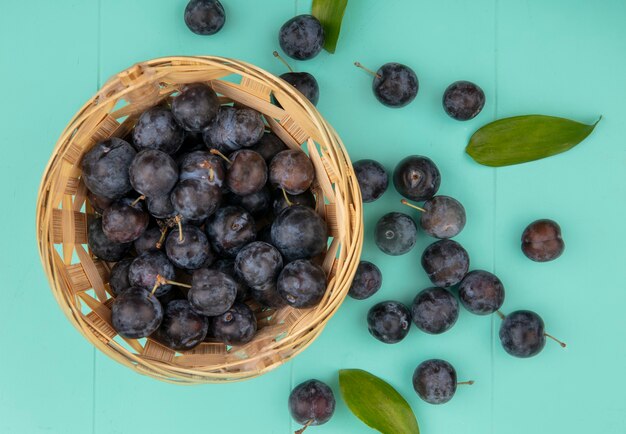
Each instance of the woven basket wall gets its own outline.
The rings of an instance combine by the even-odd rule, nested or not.
[[[277,367],[303,350],[321,333],[326,323],[337,310],[347,293],[360,258],[363,230],[360,191],[347,153],[337,134],[305,97],[284,81],[250,64],[230,59],[214,57],[168,57],[138,64],[112,77],[103,87],[73,118],[61,136],[43,176],[37,206],[37,232],[40,255],[54,295],[63,311],[77,329],[100,350],[117,361],[141,373],[161,380],[185,384],[235,381],[255,377]],[[291,148],[306,147],[316,170],[316,180],[312,188],[317,198],[317,212],[327,221],[331,240],[322,265],[328,276],[328,289],[321,303],[316,308],[301,310],[289,307],[273,310],[251,305],[258,319],[259,331],[253,341],[242,346],[228,347],[221,343],[203,343],[189,352],[176,352],[149,338],[138,340],[120,338],[111,325],[111,294],[108,284],[110,264],[93,257],[87,246],[87,222],[92,210],[86,198],[87,189],[81,179],[80,160],[95,143],[111,136],[124,137],[130,132],[139,115],[146,109],[168,98],[185,84],[194,82],[208,82],[218,94],[222,103],[237,102],[263,113],[270,129]],[[272,94],[283,108],[270,103]]]

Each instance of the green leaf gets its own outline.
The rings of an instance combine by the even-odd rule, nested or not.
[[[466,148],[466,152],[478,163],[489,166],[496,167],[518,164],[544,158],[567,151],[585,139],[594,129],[601,118],[594,124],[589,125],[562,118],[540,115],[528,115],[507,118],[498,120],[484,126],[475,132]]]
[[[342,21],[348,0],[313,0],[312,7],[312,15],[316,17],[321,23],[324,29],[325,35],[325,40],[324,47],[328,52],[333,53],[335,52],[341,28]]]
[[[357,369],[339,370],[339,384],[342,397],[352,412],[367,425],[384,434],[419,434],[419,428],[413,411],[405,399],[391,386],[381,379],[365,371]]]

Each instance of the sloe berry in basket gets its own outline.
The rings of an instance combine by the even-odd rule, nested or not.
[[[299,259],[287,264],[281,272],[278,278],[276,285],[279,293],[286,301],[290,306],[298,308],[309,308],[318,305],[324,296],[326,289],[326,276],[322,268],[308,260]]]
[[[228,310],[234,304],[237,294],[237,282],[230,276],[217,270],[202,268],[193,272],[191,287],[188,293],[188,299],[195,311],[207,316],[213,316],[220,315]]]
[[[152,250],[156,250],[160,247],[158,245],[161,240],[162,232],[158,227],[154,226],[145,230],[142,235],[133,242],[134,247],[137,254],[139,255],[146,251]]]
[[[215,252],[220,256],[234,258],[241,249],[247,244],[255,240],[256,236],[255,222],[253,217],[246,211],[242,208],[234,206],[227,206],[219,208],[215,214],[206,224],[206,231],[210,242]]]
[[[146,149],[154,149],[159,150],[168,154],[174,154],[181,146],[183,142],[185,133],[175,120],[169,108],[157,106],[145,111],[139,118],[133,130],[133,142],[135,146],[141,150]]]
[[[460,301],[465,308],[472,313],[479,315],[487,315],[495,312],[502,306],[505,296],[504,286],[498,277],[491,273],[483,270],[475,270],[468,273],[461,282],[458,290]]]
[[[399,342],[405,338],[410,331],[411,317],[410,311],[404,304],[394,301],[385,301],[377,304],[370,308],[367,316],[368,330],[372,336],[384,343],[390,344]]]
[[[248,286],[259,286],[275,280],[283,268],[283,260],[279,251],[273,245],[263,242],[255,241],[242,248],[237,255],[235,261],[235,271]]]
[[[420,398],[426,402],[432,404],[442,404],[448,402],[455,394],[457,387],[457,376],[456,371],[452,365],[444,360],[436,359],[423,361],[415,370],[413,376],[413,385],[414,389]],[[472,382],[467,383],[472,385]]]
[[[130,198],[124,198],[117,201],[104,211],[102,218],[102,228],[105,235],[112,241],[120,243],[126,243],[134,241],[141,236],[148,226],[150,220],[149,215],[144,209],[144,204],[140,201],[136,201]]]
[[[294,195],[304,193],[311,185],[315,177],[315,170],[311,161],[307,155],[302,150],[290,150],[292,149],[279,152],[272,160],[269,167],[269,178],[271,183],[274,187],[284,189],[286,192]]]
[[[251,341],[256,333],[257,327],[256,317],[252,311],[246,304],[236,302],[225,312],[210,319],[210,328],[214,338],[228,345],[240,345]]]
[[[224,106],[220,108],[219,112],[209,127],[202,133],[207,146],[216,148],[222,152],[228,153],[246,147],[250,147],[256,144],[260,140],[264,133],[265,127],[261,114],[253,109]]]
[[[167,154],[159,150],[147,149],[137,154],[129,168],[130,180],[133,188],[142,195],[149,197],[156,197],[163,196],[170,192],[178,180],[178,168],[174,160]]]
[[[138,287],[131,287],[124,291],[114,299],[111,309],[111,315],[112,325],[119,335],[126,338],[137,339],[147,337],[157,330],[161,323],[163,318],[163,310],[161,305],[157,298],[151,295],[150,292]]]
[[[375,243],[383,252],[389,255],[396,256],[403,255],[412,249],[416,243],[417,235],[417,227],[414,221],[408,215],[397,212],[392,212],[384,215],[377,223],[375,230]]]
[[[246,149],[241,149],[231,154],[230,159],[231,163],[226,174],[226,186],[235,194],[243,196],[255,193],[261,190],[266,184],[268,177],[268,170],[265,161],[260,154],[254,151]]]
[[[314,209],[315,209],[316,203],[315,197],[311,191],[307,190],[301,194],[293,195],[286,192],[280,189],[274,190],[272,209],[275,216],[279,215],[287,207],[294,205],[299,205]]]
[[[281,28],[278,35],[279,43],[282,49],[288,56],[298,60],[306,60],[311,59],[319,54],[323,47],[325,40],[325,36],[323,28],[319,20],[311,15],[299,15],[288,20]]]
[[[292,205],[282,211],[276,218],[272,224],[271,233],[272,243],[282,254],[287,261],[312,258],[322,253],[326,250],[328,236],[326,223],[313,209],[299,205]]]
[[[192,349],[204,340],[207,334],[209,321],[208,318],[195,312],[187,300],[173,300],[165,305],[163,319],[160,326],[154,334],[153,337],[168,347],[178,351],[184,351]]]
[[[375,201],[384,194],[388,186],[388,176],[383,166],[379,163],[373,160],[365,159],[354,162],[353,166],[360,189],[363,202],[367,203]]]
[[[113,295],[116,296],[131,286],[129,282],[128,276],[128,272],[131,264],[134,258],[126,258],[116,263],[111,269],[109,280],[109,286]]]
[[[169,193],[162,196],[148,197],[145,200],[148,211],[152,216],[158,219],[166,219],[170,218],[175,217],[176,211],[172,203],[170,194]]]
[[[182,156],[179,165],[179,180],[193,179],[197,179],[212,185],[220,187],[224,184],[226,173],[224,166],[220,157],[213,155],[207,151],[195,151]]]
[[[266,185],[262,189],[254,193],[242,196],[235,194],[228,195],[227,201],[229,204],[241,207],[250,213],[254,217],[260,217],[268,213],[270,209],[270,205],[272,202],[272,195],[270,190]]]
[[[559,257],[564,251],[565,245],[561,235],[561,230],[559,225],[555,221],[547,219],[542,219],[531,223],[524,231],[522,237],[522,252],[530,259],[537,262],[544,262],[553,260]]]
[[[255,151],[259,153],[265,160],[268,165],[271,161],[275,155],[284,150],[288,149],[282,140],[272,132],[265,132],[259,141],[254,145],[250,149]]]
[[[440,240],[428,246],[423,253],[421,260],[422,265],[432,283],[438,287],[447,288],[457,284],[464,278],[467,273],[469,266],[469,256],[467,252],[459,243],[452,240]]]
[[[359,264],[349,291],[348,295],[355,299],[360,300],[367,299],[376,293],[382,287],[382,274],[379,268],[374,264],[368,261],[361,260]]]
[[[433,161],[426,157],[414,155],[405,158],[399,162],[394,171],[393,176],[393,180],[395,188],[402,196],[415,201],[423,201],[432,198],[436,193],[440,185],[440,173],[437,167]]]
[[[88,245],[92,253],[97,257],[108,262],[115,262],[124,258],[132,246],[132,243],[119,243],[111,241],[104,233],[102,229],[102,218],[94,218],[89,222],[88,229]]]
[[[129,283],[133,286],[141,288],[149,292],[152,291],[157,281],[157,275],[169,280],[174,279],[176,274],[174,265],[170,262],[165,254],[160,251],[155,250],[151,250],[143,253],[133,260],[129,268]],[[168,284],[164,284],[158,286],[154,294],[159,297],[165,294],[171,290],[172,286]]]
[[[279,293],[277,287],[276,281],[271,281],[266,284],[250,288],[250,294],[252,298],[264,306],[277,309],[286,306],[287,304],[285,300]]]
[[[452,293],[447,290],[442,288],[432,287],[424,290],[417,294],[412,304],[411,308],[412,320],[419,329],[430,334],[440,334],[447,331],[456,323],[459,313],[459,308],[457,300]]]
[[[102,214],[116,199],[111,199],[96,195],[96,194],[88,190],[87,198],[94,211],[99,214]]]
[[[237,284],[237,294],[236,301],[241,302],[245,301],[249,295],[250,289],[240,276],[238,276],[235,270],[235,260],[228,258],[222,258],[224,259],[219,259],[212,264],[209,268],[222,272],[228,275],[234,279]]]
[[[459,234],[464,228],[466,221],[466,216],[464,207],[455,199],[448,196],[435,196],[423,203],[423,209],[426,211],[421,214],[420,225],[425,232],[433,237],[443,239],[451,238]]]
[[[136,155],[135,149],[127,142],[118,138],[111,138],[96,144],[91,150],[86,153],[82,159],[82,178],[88,189],[96,195],[109,199],[116,199],[121,197],[132,190],[132,186],[129,177],[129,168]]]
[[[170,232],[165,243],[165,251],[168,258],[175,266],[184,270],[194,270],[204,266],[208,266],[216,259],[211,249],[207,237],[201,229],[193,225],[185,225],[182,229],[182,237],[179,227]]]
[[[373,92],[376,98],[384,105],[388,107],[397,108],[404,107],[414,100],[418,92],[419,86],[418,78],[413,70],[408,66],[398,63],[387,63],[383,65],[375,72],[368,69],[358,62],[354,62],[356,66],[363,69],[374,76],[372,87]]]
[[[185,219],[193,221],[202,221],[215,213],[221,203],[222,195],[221,189],[215,185],[211,185],[197,179],[188,179],[179,182],[174,188],[171,194],[171,201],[177,213]]]
[[[220,31],[224,25],[226,17],[224,9],[219,0],[191,0],[185,8],[184,19],[187,26],[192,32],[201,35],[212,35]]]
[[[299,424],[307,426],[314,426],[321,425],[329,421],[332,417],[334,413],[336,404],[335,398],[331,388],[323,382],[315,379],[311,379],[298,385],[291,391],[288,401],[288,408],[293,419]]]
[[[177,121],[185,130],[193,132],[200,132],[210,125],[220,109],[220,104],[217,95],[213,89],[204,83],[193,83],[184,87],[181,93],[174,98],[172,104],[172,113]]]
[[[470,120],[479,114],[484,106],[485,102],[485,96],[483,91],[480,87],[473,83],[468,81],[457,81],[448,86],[444,92],[442,103],[445,111],[451,117],[456,120],[463,121]]]

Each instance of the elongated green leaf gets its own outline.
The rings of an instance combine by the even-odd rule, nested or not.
[[[335,52],[345,10],[348,0],[313,0],[312,7],[312,15],[316,17],[321,23],[324,29],[325,35],[325,42],[324,47],[328,52],[333,53]]]
[[[384,434],[419,434],[419,428],[413,411],[405,399],[391,386],[381,379],[365,371],[357,369],[339,370],[339,384],[342,397],[352,412],[367,425]]]
[[[466,152],[478,163],[489,166],[496,167],[518,164],[544,158],[567,151],[585,139],[594,129],[601,117],[595,124],[589,125],[562,118],[540,115],[527,115],[500,119],[484,126],[475,132],[466,148]]]

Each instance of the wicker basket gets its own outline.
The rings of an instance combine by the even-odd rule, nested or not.
[[[360,193],[348,155],[338,136],[306,98],[284,81],[250,64],[230,59],[214,57],[169,57],[138,64],[114,76],[73,118],[61,136],[43,176],[37,204],[37,232],[40,255],[54,295],[66,315],[78,330],[99,349],[115,360],[141,373],[161,380],[184,384],[237,381],[258,376],[282,364],[306,348],[322,331],[326,323],[337,310],[347,293],[358,263],[362,244],[362,213]],[[321,303],[313,309],[299,310],[290,307],[274,310],[253,306],[259,325],[259,331],[252,342],[238,347],[228,347],[221,343],[206,342],[187,352],[176,352],[149,338],[137,340],[120,338],[111,325],[111,300],[108,278],[111,265],[92,256],[87,249],[87,219],[92,210],[86,198],[87,189],[81,179],[80,162],[82,157],[95,143],[111,136],[124,137],[129,133],[140,113],[172,95],[185,83],[210,82],[223,103],[236,102],[262,112],[269,126],[290,148],[306,147],[317,172],[313,190],[317,198],[317,210],[328,223],[331,240],[322,265],[328,276],[328,289]],[[283,108],[271,103],[272,94]]]

